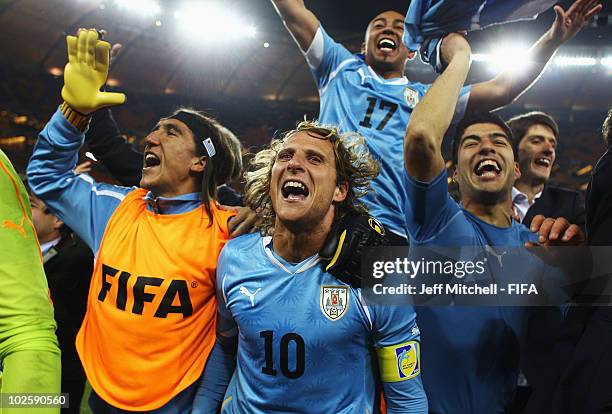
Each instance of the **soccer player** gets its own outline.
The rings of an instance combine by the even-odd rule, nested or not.
[[[61,368],[60,351],[55,333],[56,325],[53,315],[53,307],[50,300],[40,250],[32,220],[32,214],[26,190],[17,173],[4,153],[0,149],[0,246],[0,328],[0,361],[2,368],[0,393],[4,394],[4,407],[0,407],[0,412],[7,414],[24,413],[24,407],[17,405],[11,408],[8,394],[15,393],[44,394],[52,396],[60,394],[60,380]],[[35,411],[45,414],[59,414],[59,408],[43,408]]]
[[[382,383],[389,413],[427,413],[427,404],[420,378],[420,354],[419,333],[412,308],[369,306],[361,295],[361,289],[344,283],[325,271],[320,264],[318,254],[330,232],[334,221],[345,215],[366,210],[358,199],[366,190],[379,169],[359,139],[355,138],[352,144],[337,129],[303,121],[298,127],[256,155],[251,171],[247,174],[246,203],[264,218],[258,233],[231,240],[221,253],[217,275],[219,306],[218,337],[227,344],[237,340],[237,365],[226,393],[221,413],[352,413],[375,412],[379,393],[375,392],[377,377]],[[381,373],[374,372],[376,356]]]
[[[272,0],[286,26],[303,52],[316,83],[320,98],[319,122],[339,126],[342,131],[356,131],[363,135],[372,154],[381,164],[381,172],[371,185],[376,192],[369,192],[363,200],[370,210],[394,234],[400,237],[395,243],[404,243],[407,236],[405,229],[402,192],[403,180],[402,137],[413,109],[431,85],[411,82],[402,75],[408,52],[402,42],[404,27],[404,15],[394,11],[382,12],[368,24],[360,54],[354,55],[328,35],[313,13],[305,7],[303,0]],[[503,72],[490,81],[474,84],[461,90],[455,110],[455,119],[461,119],[465,110],[472,111],[488,111],[509,104],[536,80],[550,58],[561,44],[573,37],[587,23],[581,11],[583,6],[592,0],[577,0],[570,13],[559,15],[552,26],[530,49],[531,62],[519,75],[515,72]]]
[[[34,193],[92,249],[96,256],[86,315],[76,340],[76,347],[93,390],[90,405],[95,413],[116,413],[122,410],[161,413],[190,413],[198,380],[206,367],[215,368],[215,355],[211,350],[215,341],[216,307],[214,280],[218,255],[229,236],[228,221],[233,213],[221,210],[215,202],[215,190],[231,173],[229,144],[220,132],[221,127],[214,119],[191,110],[179,110],[167,118],[162,118],[146,138],[141,184],[141,188],[127,188],[95,182],[90,176],[73,174],[90,114],[97,109],[125,102],[125,95],[99,92],[108,75],[109,44],[99,40],[96,30],[80,30],[77,37],[67,36],[69,60],[64,73],[63,104],[40,134],[28,167],[28,180]]]
[[[453,34],[446,37],[442,44],[442,54],[445,61],[450,62],[446,70],[441,74],[415,109],[405,135],[405,186],[408,203],[405,216],[412,246],[425,245],[464,246],[522,246],[527,242],[538,241],[538,237],[527,228],[513,220],[511,215],[512,185],[520,173],[510,129],[498,116],[486,113],[466,117],[459,124],[453,147],[456,169],[452,178],[459,184],[461,204],[454,201],[448,193],[445,163],[441,153],[441,144],[455,111],[456,99],[467,76],[470,59],[470,47],[462,36]],[[423,358],[423,381],[430,405],[430,412],[438,414],[447,413],[501,413],[506,411],[517,383],[519,347],[525,331],[526,307],[418,307],[417,312],[424,347]],[[565,219],[546,219],[544,225],[541,215],[532,222],[532,230],[540,230],[540,243],[580,242],[583,236],[578,226],[569,224]]]

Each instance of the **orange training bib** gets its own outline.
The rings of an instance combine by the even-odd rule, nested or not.
[[[76,340],[76,345],[88,379],[96,393],[109,404],[122,409],[143,411],[159,408],[199,378],[215,341],[216,308],[215,277],[218,256],[228,237],[227,221],[234,213],[221,210],[211,204],[214,219],[211,227],[203,205],[187,213],[171,215],[156,215],[146,209],[145,189],[137,189],[126,196],[112,216],[105,231],[95,264],[89,295],[87,312]]]

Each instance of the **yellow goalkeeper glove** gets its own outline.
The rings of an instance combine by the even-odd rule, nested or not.
[[[126,96],[121,93],[112,93],[99,91],[107,80],[110,57],[110,44],[105,41],[99,40],[97,31],[80,29],[76,36],[67,36],[68,61],[64,73],[64,85],[62,89],[62,98],[73,110],[86,115],[105,107],[121,104],[125,102]]]

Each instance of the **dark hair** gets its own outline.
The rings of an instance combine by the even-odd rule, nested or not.
[[[466,129],[471,125],[483,123],[491,123],[499,126],[508,137],[509,143],[511,144],[515,160],[517,160],[518,153],[514,144],[512,131],[502,118],[497,115],[490,112],[476,112],[467,114],[457,125],[456,132],[452,142],[452,161],[456,166],[458,159],[458,153],[462,137]]]
[[[602,128],[602,132],[603,138],[607,147],[611,147],[612,145],[612,137],[611,133],[612,125],[612,109],[611,107],[608,111],[607,117],[604,121]]]
[[[197,137],[195,131],[192,132],[196,146],[196,156],[207,156],[206,165],[202,174],[201,190],[201,194],[202,201],[209,219],[209,226],[212,225],[213,217],[210,202],[217,199],[217,187],[225,183],[236,175],[236,164],[241,165],[242,160],[237,161],[237,157],[242,156],[234,151],[228,135],[229,130],[223,126],[212,116],[202,112],[189,108],[178,108],[169,118],[182,113],[188,114],[206,133],[207,137]],[[213,157],[208,157],[207,151],[202,142],[205,138],[210,138],[215,148],[216,152]]]
[[[534,125],[543,125],[549,127],[553,132],[556,139],[559,134],[559,127],[553,118],[549,115],[540,111],[534,111],[516,116],[507,121],[508,126],[511,128],[515,142],[515,146],[518,147],[521,141],[525,136],[530,128]]]

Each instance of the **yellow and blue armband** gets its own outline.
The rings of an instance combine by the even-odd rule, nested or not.
[[[417,376],[420,374],[420,343],[414,340],[399,344],[376,349],[382,382],[398,382],[408,380]]]

